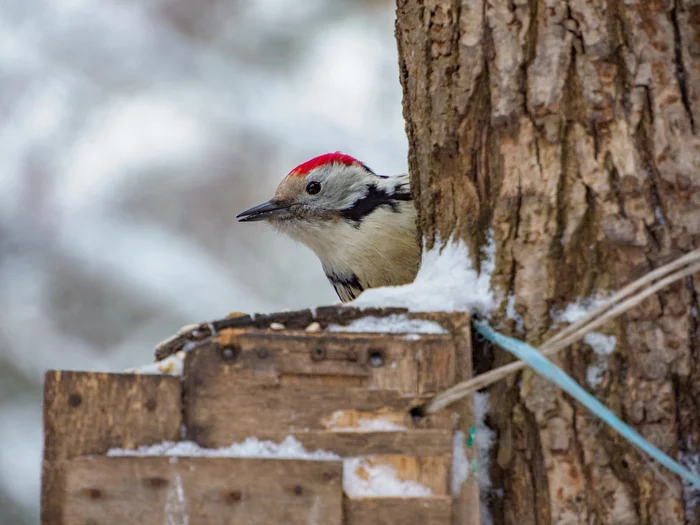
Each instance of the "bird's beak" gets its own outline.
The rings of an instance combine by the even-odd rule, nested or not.
[[[265,220],[278,216],[287,212],[290,205],[283,203],[269,201],[240,213],[236,216],[239,222],[249,222]]]

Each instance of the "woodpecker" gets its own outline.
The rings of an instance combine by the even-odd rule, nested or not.
[[[325,274],[342,302],[351,301],[367,288],[406,284],[414,280],[420,261],[420,249],[416,235],[416,211],[413,204],[408,175],[390,176],[379,175],[357,159],[339,152],[317,156],[291,170],[278,186],[272,199],[236,215],[240,222],[267,221],[277,230],[306,245],[319,257]]]

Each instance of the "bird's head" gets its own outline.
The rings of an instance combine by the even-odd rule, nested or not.
[[[391,178],[378,175],[357,159],[338,152],[318,156],[294,168],[282,181],[277,188],[274,196],[269,201],[249,209],[237,215],[240,222],[267,221],[279,227],[308,224],[331,223],[344,220],[359,224],[365,216],[382,206],[394,207],[397,200],[411,200],[408,183],[390,183],[386,181]]]

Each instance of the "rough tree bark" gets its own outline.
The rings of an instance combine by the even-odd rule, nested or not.
[[[496,246],[496,267],[492,283],[502,296],[497,317],[510,331],[536,345],[553,333],[552,309],[560,309],[577,299],[613,290],[673,257],[700,245],[700,0],[398,0],[396,33],[398,42],[411,175],[419,213],[419,227],[429,246],[453,235],[466,241],[473,257],[491,230]],[[689,522],[680,481],[668,472],[665,483],[636,451],[556,388],[528,371],[520,377],[492,388],[490,420],[499,437],[492,453],[492,509],[495,524],[676,524]],[[632,312],[601,330],[618,338],[601,383],[595,389],[586,384],[586,369],[600,358],[583,344],[560,355],[559,364],[640,432],[672,457],[700,451],[700,343],[698,339],[698,301],[700,274],[649,299]],[[515,310],[523,319],[523,334],[505,314],[507,299],[513,294]],[[508,358],[496,351],[494,364],[501,364]],[[699,508],[693,523],[700,524]]]

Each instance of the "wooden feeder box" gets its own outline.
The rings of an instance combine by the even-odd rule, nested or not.
[[[458,430],[469,436],[473,423],[471,398],[429,417],[413,418],[410,409],[472,374],[470,322],[466,314],[410,314],[401,310],[365,310],[331,307],[280,314],[230,317],[176,338],[157,350],[160,359],[187,346],[183,376],[121,374],[54,371],[46,372],[44,406],[44,446],[41,520],[43,525],[99,525],[132,523],[142,525],[282,524],[357,525],[383,524],[466,525],[480,523],[478,484],[472,471],[453,496],[452,477],[453,447],[469,461],[477,456],[475,448],[452,438]],[[320,449],[340,456],[330,460],[266,459],[226,457],[106,456],[111,448],[131,449],[163,442],[191,441],[207,449],[226,447],[253,437],[278,443],[292,435],[309,452]],[[438,323],[445,333],[361,333],[327,330],[330,324],[345,325],[364,316],[405,315]],[[344,488],[344,468],[356,468],[355,479],[370,478],[374,467],[388,467],[398,480],[422,485],[430,495],[356,495]],[[312,323],[320,323],[316,332],[304,331]],[[342,458],[361,458],[351,463]]]

